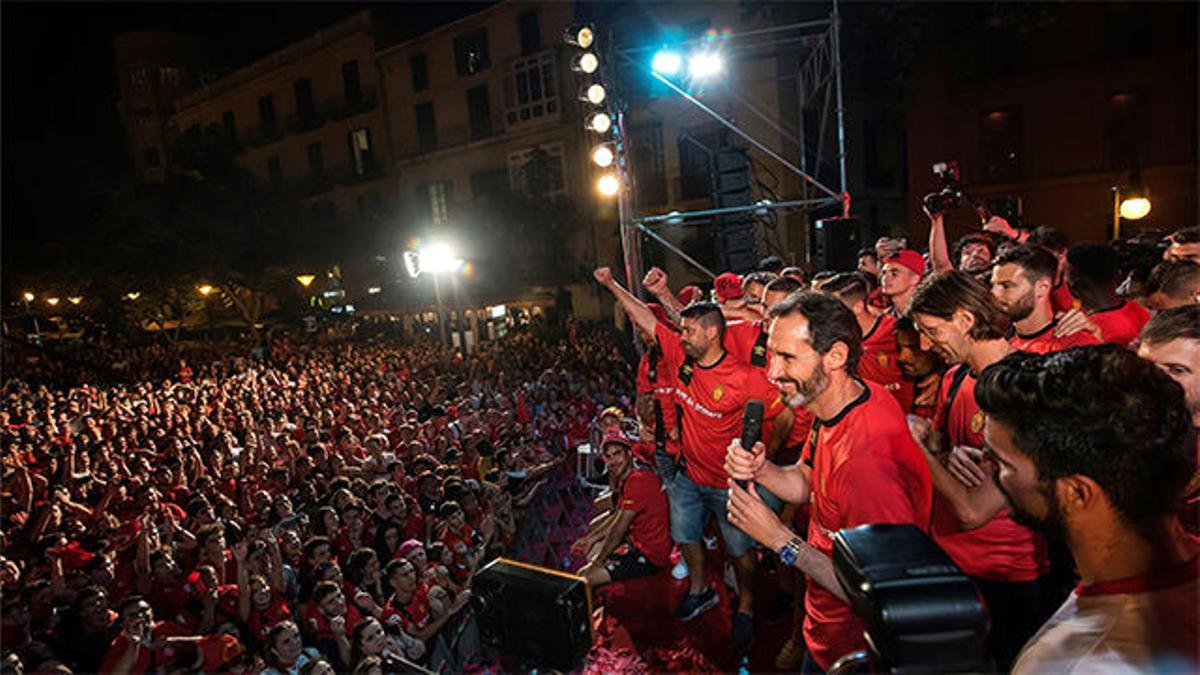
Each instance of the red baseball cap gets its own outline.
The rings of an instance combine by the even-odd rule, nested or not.
[[[730,272],[727,272],[720,275],[715,279],[714,283],[717,299],[719,303],[724,303],[731,300],[743,297],[743,292],[741,280],[739,276]]]
[[[919,276],[924,276],[926,266],[924,257],[916,251],[911,249],[902,249],[885,259],[885,264],[894,263],[901,265],[911,270]]]
[[[618,443],[623,445],[628,449],[632,449],[632,444],[630,440],[619,428],[607,430],[604,436],[601,445],[602,449],[611,443]]]
[[[230,635],[224,633],[202,637],[198,645],[198,650],[202,658],[202,671],[207,672],[218,672],[224,670],[228,664],[242,655],[246,650],[238,639]]]
[[[692,285],[688,285],[679,290],[678,297],[680,303],[686,306],[698,301],[703,297],[703,292],[699,287]]]

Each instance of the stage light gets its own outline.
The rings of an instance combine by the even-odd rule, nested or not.
[[[439,273],[456,271],[462,267],[464,261],[456,255],[454,251],[448,244],[440,243],[423,248],[418,251],[421,272]]]
[[[678,73],[682,66],[682,57],[676,52],[667,50],[663,50],[656,53],[652,62],[652,69],[659,74],[666,76],[674,76]]]
[[[580,99],[591,103],[594,105],[600,105],[606,99],[607,93],[603,85],[599,83],[593,83],[584,85],[580,92]]]
[[[1143,196],[1126,196],[1122,201],[1119,208],[1120,216],[1127,220],[1137,220],[1143,218],[1148,215],[1151,210],[1151,203],[1149,199]]]
[[[564,31],[564,41],[569,44],[585,49],[589,48],[594,42],[595,36],[593,28],[587,24],[582,24],[569,27]]]
[[[694,79],[702,79],[712,77],[719,74],[723,71],[723,58],[715,51],[708,50],[694,53],[689,60],[689,75]]]
[[[587,74],[591,74],[597,70],[599,66],[599,59],[593,52],[584,52],[573,59],[572,70],[576,72],[581,72]]]
[[[606,173],[600,177],[597,183],[597,189],[601,195],[609,197],[614,196],[620,191],[620,182],[614,173]]]
[[[613,163],[615,156],[611,148],[606,145],[600,145],[593,150],[592,157],[593,162],[601,167],[608,167]]]
[[[611,118],[607,112],[597,112],[590,116],[587,128],[597,133],[603,134],[608,132],[612,126],[612,122]]]

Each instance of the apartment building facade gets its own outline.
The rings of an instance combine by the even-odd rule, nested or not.
[[[215,130],[222,134],[234,150],[239,165],[267,184],[295,183],[308,205],[342,219],[383,213],[389,193],[384,179],[388,163],[388,147],[382,102],[382,82],[374,60],[376,45],[370,11],[362,11],[204,86],[179,100],[172,121],[176,133],[184,134]]]

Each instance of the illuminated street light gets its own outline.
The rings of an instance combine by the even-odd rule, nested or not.
[[[1121,217],[1128,220],[1137,220],[1145,217],[1151,210],[1151,203],[1149,199],[1145,197],[1127,197],[1121,203],[1119,208]]]
[[[659,74],[670,77],[678,74],[682,66],[682,58],[677,52],[666,50],[662,50],[655,54],[652,63],[652,69]]]
[[[139,291],[134,291],[125,294],[125,298],[131,301],[135,301],[139,299],[141,294]]]
[[[595,148],[592,154],[592,159],[595,164],[601,167],[608,167],[613,163],[615,156],[611,148],[607,145],[600,145]]]
[[[589,48],[594,42],[595,36],[593,28],[587,24],[579,25],[568,27],[564,33],[564,41],[569,44],[585,49]]]
[[[580,99],[591,103],[594,105],[600,105],[606,99],[607,93],[603,85],[598,83],[584,85],[580,94]]]
[[[316,277],[312,274],[300,274],[295,277],[296,281],[301,284],[304,288],[308,288],[312,284]]]
[[[28,291],[23,293],[23,300],[28,303],[32,302],[36,297],[34,293]]]
[[[695,79],[704,79],[720,74],[723,70],[723,59],[716,51],[708,50],[695,53],[690,58],[688,67],[690,76]]]
[[[83,298],[80,296],[72,296],[67,299],[73,305],[79,305],[82,301]]]
[[[614,173],[606,173],[599,178],[597,182],[597,189],[602,196],[611,197],[619,193],[620,188],[620,182]]]
[[[209,296],[215,289],[214,287],[208,284],[203,284],[197,287],[198,292],[203,296]]]
[[[599,58],[592,52],[584,52],[573,59],[572,68],[573,71],[588,74],[594,73],[599,68]]]
[[[606,133],[612,128],[612,120],[608,113],[604,112],[597,112],[590,117],[587,127],[592,131],[602,134]]]
[[[373,295],[381,293],[382,287],[375,286],[367,288],[367,294]]]
[[[442,243],[437,243],[418,250],[420,267],[421,272],[439,273],[456,271],[462,267],[464,261],[458,257],[449,245]]]
[[[49,297],[46,301],[49,305],[53,306],[57,306],[60,302],[60,298],[56,297]]]

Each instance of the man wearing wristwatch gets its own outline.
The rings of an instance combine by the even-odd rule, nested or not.
[[[808,579],[803,633],[806,651],[802,673],[823,672],[843,655],[866,648],[863,623],[857,618],[836,578],[832,562],[832,536],[837,530],[872,523],[910,523],[928,529],[933,490],[928,466],[910,434],[901,406],[879,384],[863,382],[856,373],[861,350],[861,329],[853,314],[836,297],[820,292],[798,292],[771,308],[771,324],[768,346],[771,355],[769,377],[777,384],[787,405],[807,408],[816,418],[812,436],[798,463],[783,467],[767,461],[761,443],[748,451],[735,439],[729,446],[725,466],[729,477],[729,521],[758,542],[778,553],[784,562],[801,570]],[[811,517],[807,541],[801,541],[763,502],[754,489],[756,482],[789,503],[811,503]],[[736,481],[750,481],[744,488]]]

